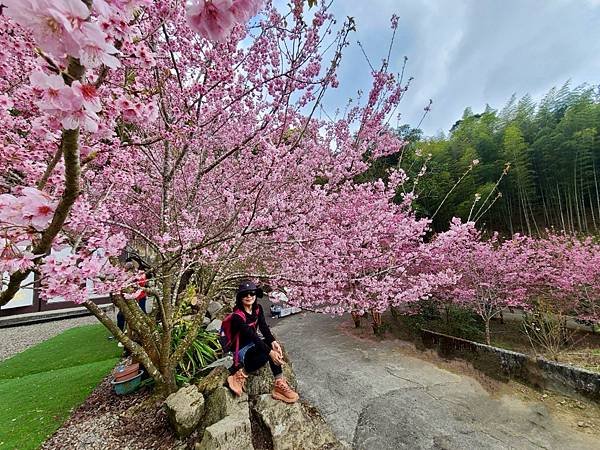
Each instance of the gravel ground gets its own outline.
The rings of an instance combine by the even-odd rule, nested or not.
[[[188,448],[186,443],[177,439],[170,429],[165,411],[162,407],[162,401],[156,401],[146,388],[129,395],[119,397],[111,391],[110,374],[92,393],[84,403],[72,413],[71,417],[41,446],[41,450],[164,450]]]
[[[77,326],[98,323],[98,320],[93,316],[84,316],[75,318],[65,319],[5,328],[0,328],[0,361],[4,360],[54,336],[59,334],[66,330]]]

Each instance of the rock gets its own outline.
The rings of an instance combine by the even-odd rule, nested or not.
[[[254,396],[271,393],[273,387],[274,379],[269,364],[267,363],[257,371],[249,374],[246,384],[246,391],[249,396]],[[283,373],[291,387],[295,390],[297,390],[297,381],[294,372],[293,372],[290,364],[285,364],[283,367]]]
[[[201,420],[198,428],[201,433],[208,427],[231,415],[245,415],[249,417],[248,395],[244,394],[237,398],[227,387],[219,386],[210,395],[205,402],[205,413]]]
[[[210,322],[206,328],[206,331],[209,332],[214,332],[218,333],[220,331],[222,322],[221,320],[215,319]]]
[[[207,365],[203,368],[201,370],[206,372],[207,373],[214,368],[219,367],[224,367],[228,369],[233,365],[233,357],[229,353],[224,356],[218,359]]]
[[[195,320],[197,316],[196,314],[189,314],[182,316],[182,320],[189,322],[191,322]],[[211,321],[212,320],[208,317],[204,316],[203,319],[203,326],[204,326],[208,325]]]
[[[581,421],[580,421],[577,423],[578,427],[584,427],[586,426],[585,422]]]
[[[204,413],[204,398],[195,385],[191,385],[180,389],[176,392],[172,394],[166,399],[165,404],[169,420],[177,435],[181,437],[187,437],[197,426]]]
[[[225,305],[214,314],[213,318],[216,319],[222,320],[229,314],[233,312],[233,310],[230,305]]]
[[[318,413],[299,402],[290,404],[275,400],[269,395],[264,394],[259,397],[255,406],[255,410],[259,418],[270,432],[274,450],[292,450],[301,448],[305,450],[315,449],[339,449],[343,448],[327,424]]]
[[[228,370],[222,366],[218,366],[209,372],[197,385],[198,390],[207,398],[213,391],[219,387],[224,385],[227,378],[229,374]]]
[[[214,316],[216,312],[223,308],[223,304],[222,304],[218,302],[214,301],[210,303],[209,304],[207,308],[207,313],[210,317],[214,319]]]
[[[203,435],[201,442],[196,444],[195,450],[218,450],[247,449],[253,449],[252,440],[252,434],[250,422],[248,414],[235,414],[226,417],[218,422],[206,428]]]

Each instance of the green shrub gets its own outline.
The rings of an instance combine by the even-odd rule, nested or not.
[[[201,328],[192,344],[176,367],[176,379],[179,384],[187,383],[197,378],[204,367],[216,360],[218,354],[221,350],[217,333],[209,332]],[[174,349],[185,337],[189,330],[191,322],[181,319],[174,326],[172,338],[172,345]]]
[[[483,320],[476,314],[470,310],[454,305],[446,304],[442,304],[434,299],[428,299],[418,302],[412,309],[412,314],[394,314],[395,318],[398,325],[408,336],[402,336],[412,339],[420,335],[420,330],[423,328],[466,339],[473,340],[481,340],[485,332],[485,326]]]
[[[446,334],[470,340],[479,341],[485,336],[485,322],[475,313],[468,309],[453,305],[445,305],[442,316],[438,321],[437,330]]]

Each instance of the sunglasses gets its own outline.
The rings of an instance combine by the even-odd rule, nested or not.
[[[246,292],[242,294],[242,298],[249,296],[256,296],[256,292],[254,291],[248,291],[250,292]]]

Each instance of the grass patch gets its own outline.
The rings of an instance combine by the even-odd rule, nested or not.
[[[61,425],[68,416],[71,410],[81,404],[94,388],[113,368],[121,352],[115,342],[107,339],[108,332],[101,324],[70,329],[5,361],[0,364],[0,450],[9,449],[35,449]]]
[[[0,363],[0,379],[6,379],[20,377],[37,373],[82,365],[117,357],[121,354],[114,340],[107,340],[109,332],[102,324],[77,327],[70,329],[52,338],[26,350]]]

